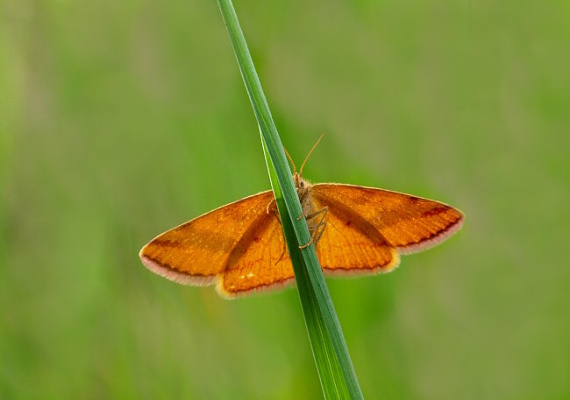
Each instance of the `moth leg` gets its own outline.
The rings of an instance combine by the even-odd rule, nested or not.
[[[300,249],[303,249],[309,246],[313,243],[317,245],[319,240],[323,233],[326,226],[326,222],[324,220],[328,212],[329,208],[328,207],[324,207],[319,210],[313,213],[306,216],[305,219],[309,220],[313,219],[320,215],[321,215],[320,219],[311,233],[311,238],[309,242],[303,245],[299,246]]]
[[[275,263],[274,265],[277,265],[283,258],[285,254],[286,249],[285,238],[283,233],[282,231],[283,237],[283,243],[282,252],[279,258]]]
[[[329,210],[328,206],[323,207],[323,208],[309,216],[308,219],[312,219],[320,215],[321,216],[313,232],[312,236],[315,246],[317,245],[323,233],[326,226],[325,218]]]
[[[314,242],[316,247],[324,231],[327,224],[325,223],[327,222],[322,222],[317,228],[315,232],[315,237]]]
[[[275,263],[274,265],[277,265],[283,258],[285,254],[286,248],[286,240],[283,229],[281,229],[281,233],[283,238],[282,242],[283,244],[282,248],[282,252],[279,258]],[[279,216],[277,212],[276,214],[275,214],[280,224],[281,224],[281,221]]]
[[[299,246],[299,249],[303,249],[308,247],[309,246],[314,243],[316,247],[322,235],[326,226],[326,222],[322,222],[322,224],[318,225],[310,239],[308,243]]]
[[[269,214],[270,214],[270,209],[273,204],[276,203],[275,198],[274,196],[269,203],[266,208],[266,213]]]
[[[308,243],[299,246],[299,250],[300,248],[301,250],[306,248],[312,244],[313,243],[313,239],[312,236]]]
[[[313,213],[307,215],[305,218],[308,220],[314,219],[316,217],[322,214],[322,216],[319,221],[317,225],[317,226],[321,224],[329,210],[328,206],[326,206]]]
[[[279,258],[275,263],[274,265],[277,265],[283,258],[285,254],[286,248],[285,238],[283,230],[281,228],[281,232],[283,237],[283,241],[282,252]],[[274,210],[273,214],[277,219],[279,224],[282,225],[279,213],[278,214],[277,210]],[[269,207],[271,204],[271,202],[269,206],[268,204],[268,214],[269,212]]]

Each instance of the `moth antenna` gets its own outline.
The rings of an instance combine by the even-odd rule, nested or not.
[[[311,149],[307,155],[304,161],[301,166],[299,173],[300,176],[302,176],[302,172],[305,165],[309,158],[320,142],[324,135],[324,133],[323,133],[316,142]]]
[[[294,169],[294,174],[296,174],[297,173],[295,164],[292,158],[285,148],[284,149],[285,153],[288,158]]]

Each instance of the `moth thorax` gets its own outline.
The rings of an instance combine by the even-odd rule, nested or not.
[[[307,181],[300,177],[299,176],[297,181],[296,179],[297,190],[300,202],[302,207],[303,213],[305,216],[312,215],[316,211],[314,203],[312,198],[311,191],[312,185]]]

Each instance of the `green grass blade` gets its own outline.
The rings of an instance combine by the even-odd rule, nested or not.
[[[337,317],[313,245],[301,250],[298,245],[310,242],[310,233],[305,220],[296,218],[302,214],[302,210],[286,157],[250,54],[233,6],[231,0],[217,0],[231,40],[241,73],[258,122],[270,177],[280,214],[285,236],[293,265],[306,324],[325,398],[349,398],[358,399],[363,398]]]
[[[315,293],[311,287],[305,264],[290,220],[284,219],[282,224],[288,248],[296,249],[290,253],[302,306],[303,313],[316,365],[318,370],[322,388],[326,399],[345,398],[349,397],[348,389],[333,346],[322,314],[319,309]],[[287,215],[287,209],[280,189],[277,183],[277,176],[269,157],[263,138],[262,143],[264,149],[266,162],[280,215]]]

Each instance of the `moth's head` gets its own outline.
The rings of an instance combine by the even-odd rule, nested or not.
[[[304,179],[300,173],[295,172],[293,176],[295,187],[300,190],[305,190],[310,184]]]

